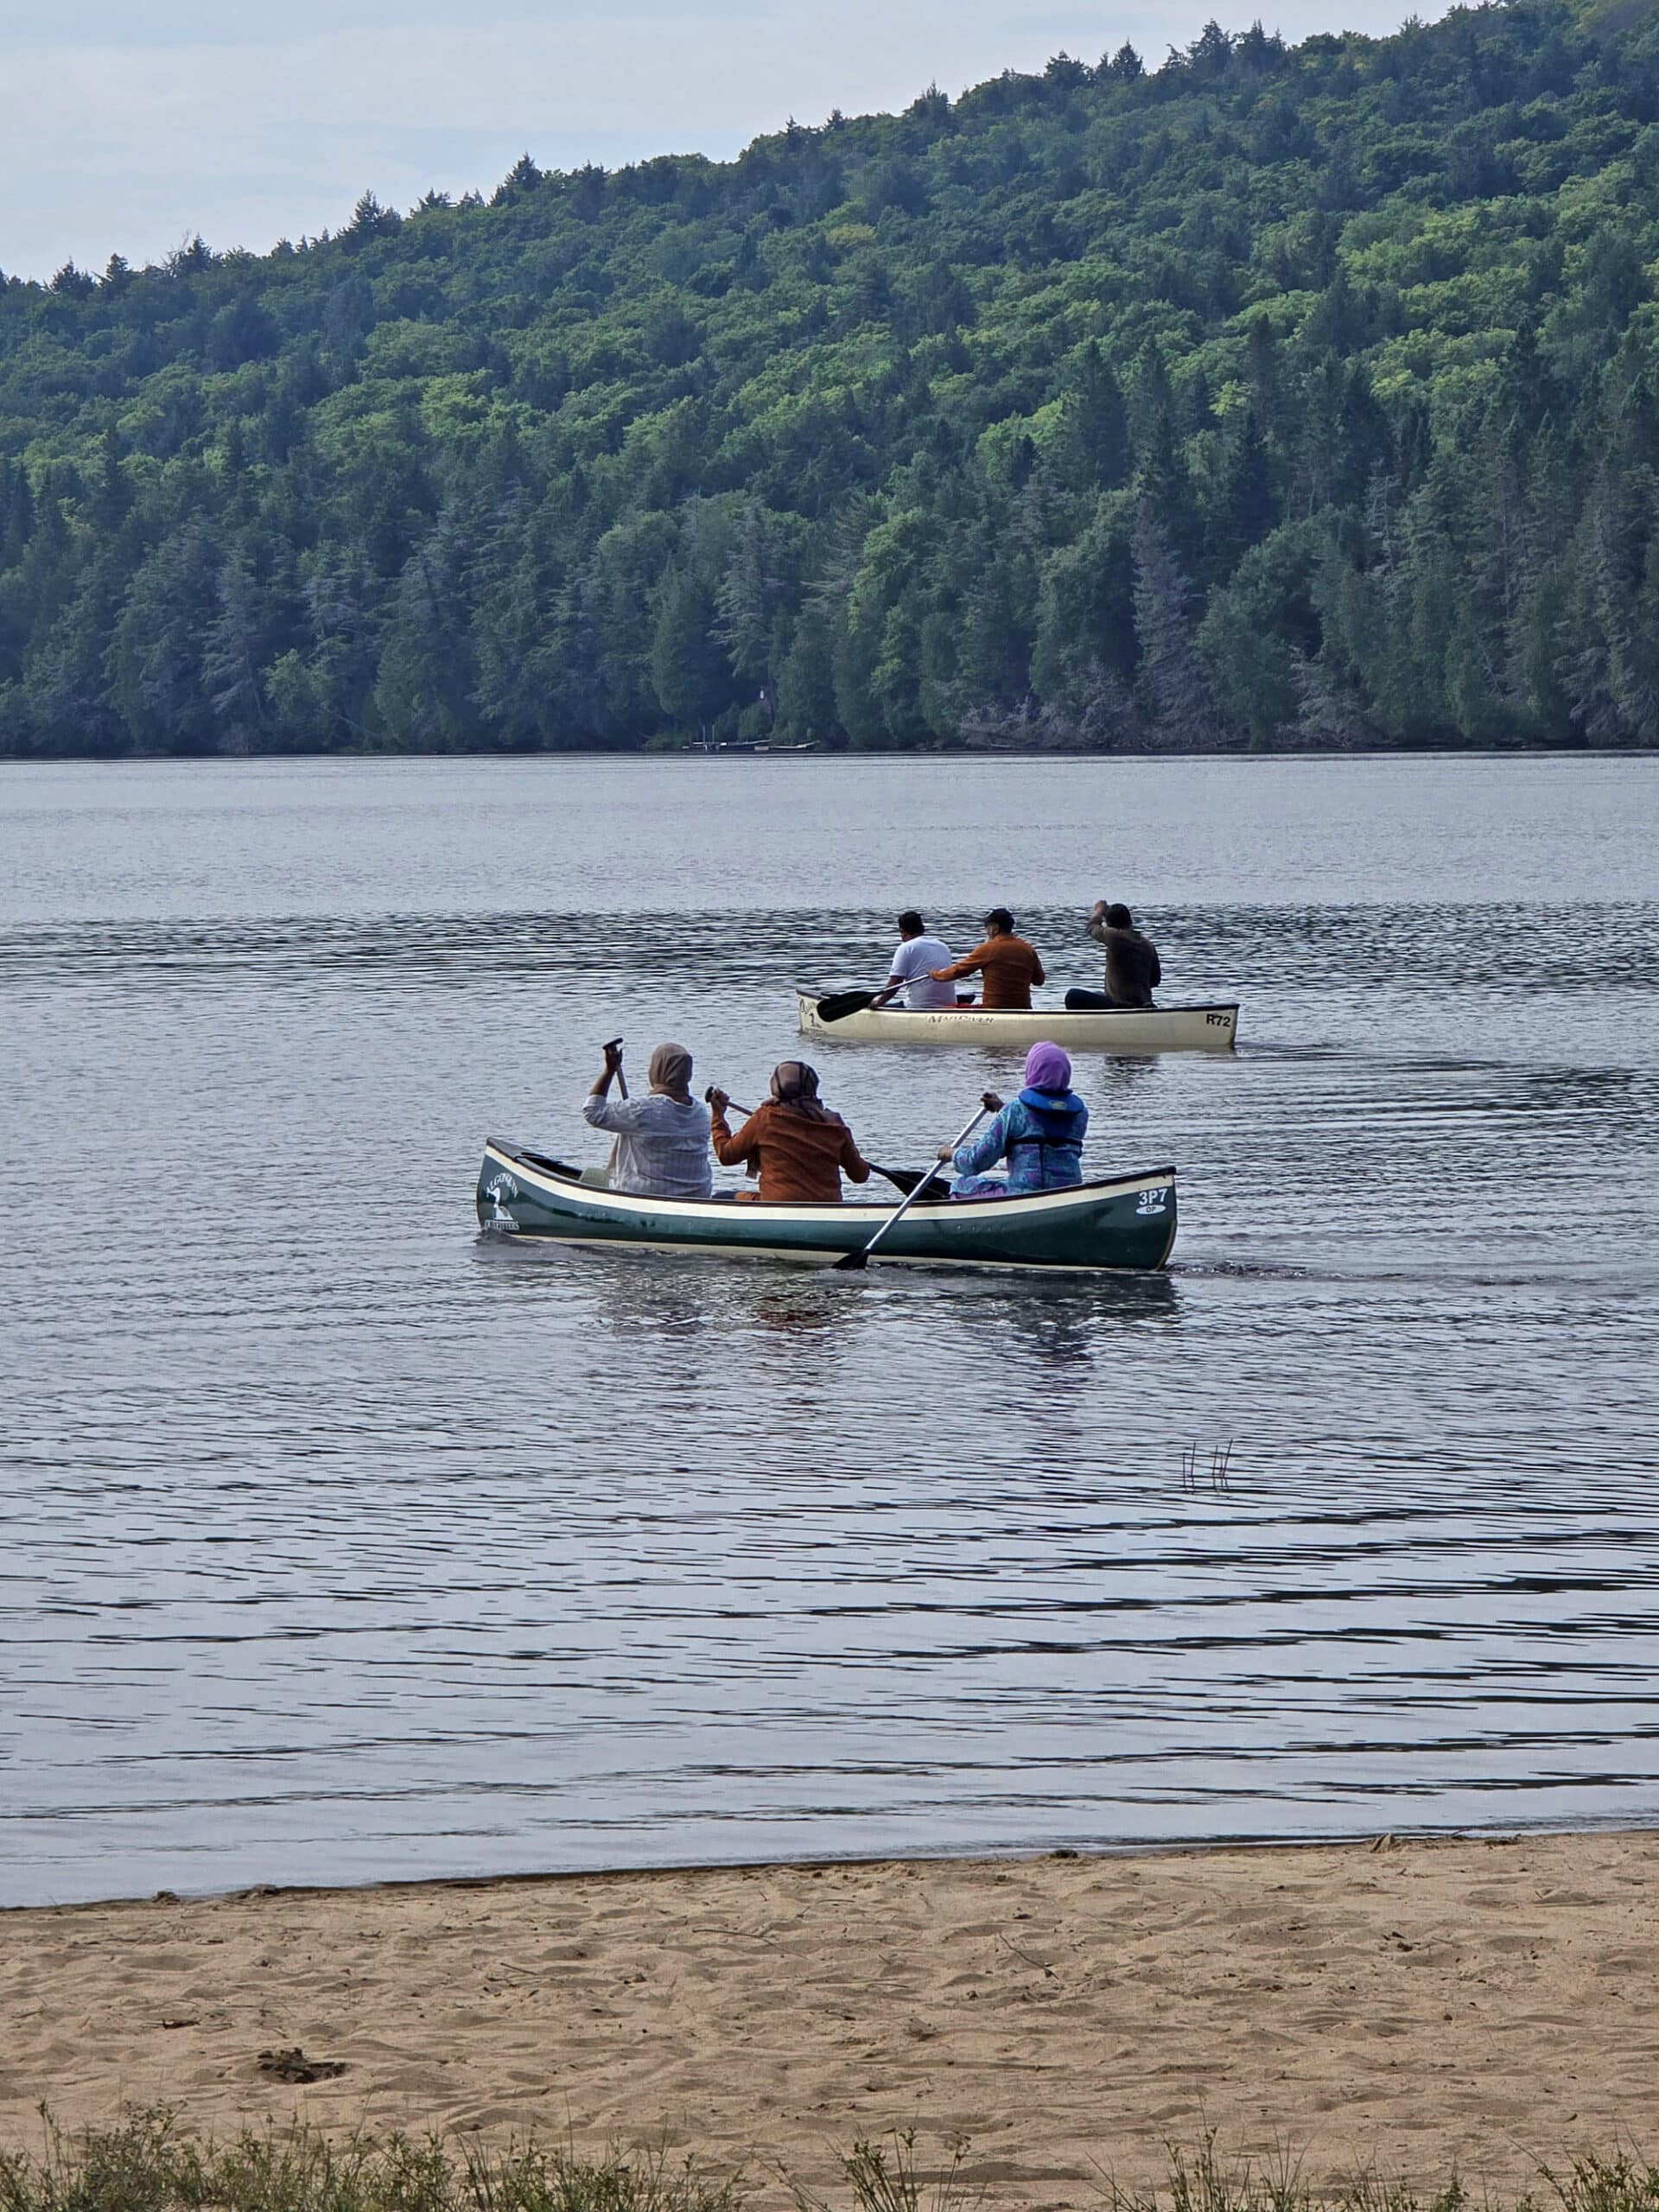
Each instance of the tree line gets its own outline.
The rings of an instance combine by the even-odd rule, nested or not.
[[[1659,15],[1646,6],[1510,0],[1382,38],[1204,34],[1152,68],[1130,48],[917,100],[902,115],[787,126],[726,165],[688,156],[551,174],[524,157],[488,200],[432,193],[405,216],[366,193],[341,231],[256,256],[193,242],[158,266],[0,282],[0,754],[671,747],[695,740],[1067,748],[1659,742]]]

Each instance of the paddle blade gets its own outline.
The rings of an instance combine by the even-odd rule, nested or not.
[[[820,997],[816,1003],[817,1015],[821,1021],[833,1023],[870,1007],[878,994],[871,991],[849,991]]]
[[[832,1263],[831,1271],[861,1271],[867,1268],[867,1255],[865,1248],[860,1247],[847,1253]]]
[[[872,1170],[880,1175],[903,1195],[907,1197],[932,1171],[917,1171],[899,1167],[887,1168],[871,1162]]]
[[[871,1162],[872,1171],[880,1174],[904,1196],[908,1197],[913,1192],[918,1192],[918,1203],[949,1197],[950,1185],[943,1171],[937,1167],[921,1171],[894,1167],[883,1167]]]

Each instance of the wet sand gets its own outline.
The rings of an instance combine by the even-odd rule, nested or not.
[[[1161,2172],[1166,2142],[1191,2145],[1207,2126],[1232,2152],[1300,2152],[1307,2179],[1324,2183],[1362,2166],[1511,2189],[1573,2148],[1650,2139],[1659,2098],[1659,1833],[1003,1861],[922,1862],[634,1874],[130,1903],[0,1913],[0,2141],[38,2143],[41,2101],[68,2126],[110,2120],[124,2102],[166,2102],[201,2131],[296,2114],[328,2125],[571,2135],[582,2151],[650,2139],[772,2177],[779,2164],[820,2185],[855,2138],[913,2125],[930,2165],[959,2137],[993,2202],[1096,2204],[1104,2173],[1138,2182]],[[346,2070],[315,2084],[278,2082],[258,2069],[261,2051],[296,2045]]]

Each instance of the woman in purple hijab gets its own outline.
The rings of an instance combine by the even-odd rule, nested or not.
[[[990,1092],[985,1098],[996,1109],[991,1124],[975,1140],[959,1146],[950,1158],[959,1178],[950,1192],[953,1199],[993,1198],[1076,1185],[1082,1181],[1081,1146],[1089,1120],[1087,1106],[1071,1089],[1071,1065],[1066,1052],[1052,1042],[1033,1044],[1025,1063],[1024,1086],[1014,1100],[1005,1105]],[[1006,1180],[982,1171],[1006,1159]]]

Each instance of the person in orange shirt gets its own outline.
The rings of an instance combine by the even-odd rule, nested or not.
[[[950,982],[979,971],[983,976],[981,1002],[984,1009],[1032,1009],[1031,988],[1046,982],[1040,957],[1032,944],[1014,933],[1013,916],[1007,909],[998,906],[985,916],[982,925],[988,933],[983,942],[950,966],[929,971],[933,981]]]
[[[871,1170],[860,1154],[847,1123],[819,1102],[817,1071],[801,1061],[785,1061],[773,1071],[769,1096],[734,1135],[728,1120],[728,1094],[713,1086],[705,1094],[712,1111],[712,1141],[715,1156],[724,1166],[745,1163],[748,1174],[759,1174],[758,1198],[762,1201],[842,1203],[841,1173],[860,1185],[868,1180]]]

